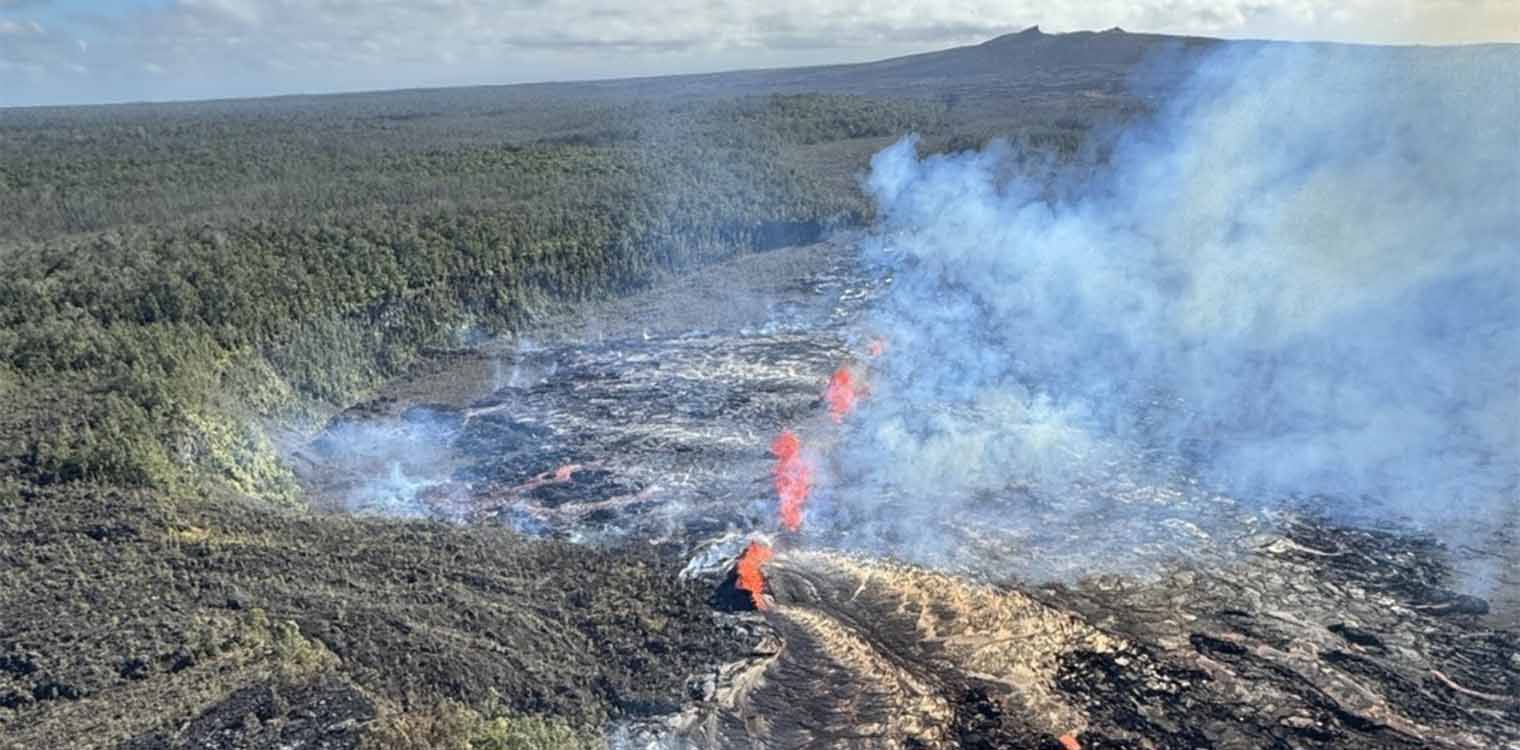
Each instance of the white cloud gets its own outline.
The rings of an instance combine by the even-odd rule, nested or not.
[[[179,9],[186,13],[207,15],[211,17],[222,16],[241,24],[257,25],[266,6],[278,6],[284,4],[265,0],[178,0]]]

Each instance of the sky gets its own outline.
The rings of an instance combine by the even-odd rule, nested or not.
[[[1080,3],[1033,0],[766,0],[326,0],[0,0],[0,106],[195,99],[437,86],[600,78],[863,61],[972,43],[1036,24],[1048,32],[1106,28],[1228,37],[1435,44],[1520,40],[1520,0],[1092,0]]]

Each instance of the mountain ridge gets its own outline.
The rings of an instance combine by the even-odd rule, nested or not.
[[[525,94],[566,96],[591,95],[633,97],[647,96],[794,93],[843,93],[930,96],[923,87],[950,81],[963,86],[991,76],[1014,77],[1032,70],[1088,70],[1106,78],[1118,68],[1131,68],[1151,53],[1170,46],[1190,53],[1223,45],[1241,46],[1290,45],[1350,47],[1389,50],[1468,50],[1484,48],[1520,49],[1520,44],[1491,43],[1464,45],[1375,45],[1332,42],[1237,39],[1127,31],[1121,28],[1049,33],[1035,25],[976,43],[864,62],[776,68],[749,68],[707,72],[625,77],[366,90],[158,102],[131,102],[64,106],[0,107],[0,112],[87,110],[91,109],[172,108],[214,104],[240,106],[342,102],[353,98],[483,96]]]

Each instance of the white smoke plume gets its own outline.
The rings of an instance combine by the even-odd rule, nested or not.
[[[1315,498],[1333,513],[1368,510],[1434,528],[1455,517],[1474,527],[1516,522],[1520,450],[1520,47],[1392,49],[1239,44],[1209,57],[1153,118],[1121,135],[1102,164],[1052,180],[1020,177],[1010,146],[921,158],[911,137],[875,156],[866,185],[879,204],[882,225],[866,249],[895,279],[878,323],[892,346],[857,422],[832,512],[861,516],[876,489],[887,487],[926,515],[963,510],[984,494],[1028,488],[1057,503],[1092,490],[1091,477],[1122,469],[1156,483],[1179,481],[1261,505]],[[892,533],[922,546],[923,530],[898,526]]]

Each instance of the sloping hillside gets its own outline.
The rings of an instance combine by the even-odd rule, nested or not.
[[[754,632],[714,623],[705,588],[675,579],[680,562],[641,550],[597,550],[503,530],[314,513],[270,437],[287,430],[298,439],[394,379],[435,364],[492,335],[532,332],[546,314],[647,288],[670,276],[751,252],[812,241],[832,227],[871,218],[854,178],[872,153],[912,130],[940,149],[1005,134],[1068,157],[1105,118],[1143,116],[1149,105],[1125,88],[1134,72],[1161,51],[1172,74],[1217,41],[1110,32],[1048,35],[1032,29],[968,47],[865,64],[609,81],[437,89],[169,104],[0,110],[0,483],[0,747],[356,747],[367,728],[386,728],[373,747],[455,746],[479,733],[600,731],[605,720],[666,712],[691,696],[691,677],[754,647]],[[780,284],[807,289],[816,279],[775,272]]]

